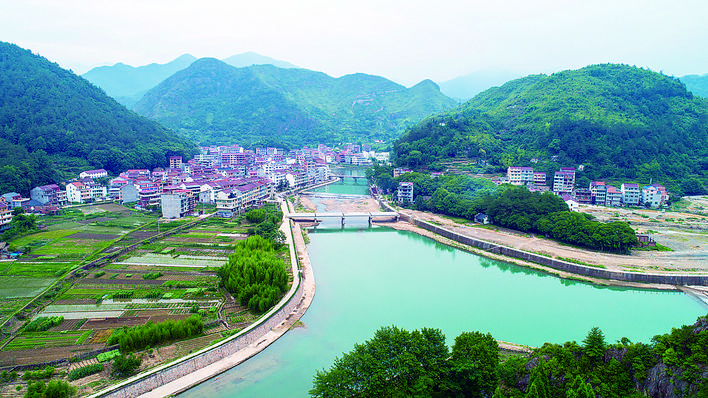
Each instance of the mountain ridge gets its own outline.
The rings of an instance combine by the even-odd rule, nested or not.
[[[489,171],[500,172],[511,166],[533,166],[535,170],[551,173],[561,166],[585,166],[581,175],[591,179],[625,178],[640,181],[676,180],[691,175],[705,179],[708,160],[708,101],[693,95],[679,79],[640,68],[615,64],[603,64],[546,75],[534,75],[512,81],[481,93],[455,110],[430,117],[405,132],[394,145],[395,159],[401,165],[418,166],[456,157],[481,158],[491,165]]]
[[[196,60],[192,65],[170,77],[148,92],[135,106],[136,111],[201,142],[224,143],[232,141],[256,141],[260,137],[285,139],[295,144],[352,140],[391,139],[401,129],[433,113],[456,106],[456,102],[442,94],[434,81],[422,82],[410,89],[379,76],[359,73],[334,78],[324,73],[298,68],[283,69],[270,65],[255,65],[238,69],[213,58]]]
[[[4,78],[0,80],[0,138],[0,190],[6,192],[15,190],[26,195],[33,186],[58,182],[61,178],[60,172],[75,173],[90,168],[103,168],[115,174],[129,168],[150,168],[167,165],[167,156],[172,154],[188,156],[197,152],[194,144],[152,121],[131,112],[84,79],[40,56],[10,43],[0,42],[0,72]]]

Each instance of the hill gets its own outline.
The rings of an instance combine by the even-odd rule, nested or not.
[[[288,62],[279,60],[250,51],[239,54],[223,59],[223,62],[236,67],[245,67],[253,65],[272,65],[281,68],[298,68],[297,66]]]
[[[131,109],[143,96],[146,92],[178,71],[183,70],[198,58],[189,54],[185,54],[165,64],[152,63],[148,65],[136,67],[120,63],[110,66],[104,66],[93,68],[81,76],[103,89],[109,95],[125,106]],[[268,64],[283,68],[297,68],[293,64],[275,59],[252,52],[248,52],[232,56],[223,60],[227,64],[237,67],[242,67],[254,65]]]
[[[286,69],[268,65],[255,65],[238,69],[214,58],[205,58],[194,62],[190,67],[175,74],[150,91],[134,107],[137,112],[181,132],[199,142],[222,143],[236,142],[245,143],[263,140],[279,140],[294,144],[334,143],[349,140],[391,139],[403,129],[429,115],[455,106],[455,101],[441,94],[437,85],[431,81],[424,81],[409,89],[381,77],[362,74],[356,74],[333,78],[323,73],[302,69]]]
[[[487,161],[493,172],[505,171],[508,166],[531,166],[542,171],[552,172],[562,166],[585,166],[580,176],[592,179],[632,179],[640,182],[677,180],[692,174],[705,178],[708,165],[708,101],[692,95],[679,80],[647,70],[623,65],[606,64],[589,66],[578,70],[560,72],[549,76],[535,75],[512,81],[479,94],[456,110],[431,117],[411,128],[394,144],[395,160],[398,164],[416,167],[459,157],[480,158]]]
[[[185,68],[195,61],[197,57],[185,54],[168,63],[164,64],[153,63],[145,66],[135,67],[121,63],[110,66],[103,66],[91,69],[81,76],[100,87],[110,96],[122,104],[130,108],[150,89],[176,72]]]
[[[524,75],[504,70],[497,70],[489,69],[477,71],[443,82],[439,83],[441,92],[448,96],[462,101],[466,101],[472,98],[479,93],[492,87],[499,86],[511,80],[519,78]]]
[[[29,51],[12,44],[0,41],[0,99],[0,191],[5,192],[15,190],[26,195],[31,187],[58,181],[61,171],[73,173],[89,168],[104,168],[114,173],[130,168],[149,168],[167,165],[167,156],[174,154],[188,155],[195,152],[195,145],[182,138],[178,137],[171,131],[126,109],[84,79]]]
[[[693,94],[706,98],[708,98],[708,73],[703,75],[689,75],[681,77],[680,79]]]

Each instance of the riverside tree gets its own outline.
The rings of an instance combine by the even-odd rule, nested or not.
[[[246,305],[254,312],[263,312],[274,305],[280,297],[288,288],[288,277],[283,259],[277,256],[273,242],[258,235],[254,235],[238,243],[234,253],[230,257],[228,263],[222,266],[217,272],[222,285],[232,294],[237,297],[241,305]]]

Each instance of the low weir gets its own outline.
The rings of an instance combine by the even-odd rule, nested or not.
[[[308,222],[319,223],[325,218],[340,218],[342,225],[345,225],[345,218],[355,218],[360,219],[366,217],[371,226],[375,216],[377,218],[382,218],[390,220],[398,221],[399,215],[397,212],[316,212],[312,213],[292,213],[285,215],[293,221],[302,222]]]

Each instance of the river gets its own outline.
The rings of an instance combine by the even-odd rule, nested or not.
[[[698,316],[705,315],[707,309],[683,293],[622,288],[597,287],[586,283],[565,280],[540,272],[481,257],[449,247],[412,233],[381,227],[369,228],[365,222],[358,226],[341,229],[338,221],[330,227],[311,231],[308,250],[318,288],[313,302],[302,320],[305,326],[293,329],[254,358],[214,379],[186,391],[179,397],[306,397],[316,370],[329,367],[337,356],[352,349],[354,344],[369,339],[380,326],[393,324],[410,330],[425,327],[438,327],[446,334],[449,345],[460,332],[474,330],[491,333],[496,339],[535,346],[548,342],[582,341],[592,326],[600,327],[610,343],[627,336],[632,341],[649,342],[652,336],[667,332],[673,327],[694,322]],[[342,190],[335,185],[325,188],[330,193],[359,193],[364,182],[345,179]]]

